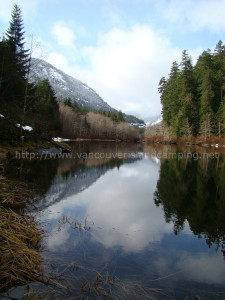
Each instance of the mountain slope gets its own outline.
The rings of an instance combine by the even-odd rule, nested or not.
[[[35,83],[47,78],[56,94],[57,100],[60,101],[68,97],[73,101],[76,101],[80,107],[87,107],[88,109],[97,111],[100,110],[107,112],[117,111],[113,108],[98,95],[94,90],[84,83],[66,74],[62,71],[56,68],[43,60],[32,58],[31,67],[30,77],[30,81]],[[134,116],[128,116],[124,114],[125,119],[129,122],[143,124],[145,122],[139,119]]]
[[[145,118],[146,124],[147,127],[152,126],[158,125],[157,126],[161,124],[162,120],[162,115],[158,115],[153,117],[148,117],[146,122],[146,119]]]

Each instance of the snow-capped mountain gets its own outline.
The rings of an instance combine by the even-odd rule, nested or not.
[[[159,115],[154,117],[148,118],[148,122],[147,120],[146,125],[147,127],[152,126],[160,126],[162,121],[162,117],[163,116]]]
[[[73,101],[76,101],[80,107],[87,107],[88,109],[97,111],[100,110],[107,112],[117,111],[109,105],[91,88],[86,84],[70,76],[43,60],[35,58],[32,58],[31,66],[30,79],[31,82],[35,83],[47,78],[56,94],[57,100],[60,101],[68,97]],[[124,114],[125,119],[129,122],[144,124],[144,121],[139,119],[134,116],[129,116]]]
[[[161,117],[156,120],[157,121],[152,122],[150,126],[159,126],[161,123],[163,119],[161,118],[163,117]]]
[[[33,58],[31,66],[31,73],[30,78],[31,82],[37,82],[47,78],[49,81],[56,94],[57,99],[60,101],[68,97],[77,102],[79,106],[83,106],[88,108],[92,110],[99,110],[101,109],[107,112],[113,110],[94,90],[84,83],[66,74],[62,71],[56,68],[50,64],[44,61],[39,59]]]

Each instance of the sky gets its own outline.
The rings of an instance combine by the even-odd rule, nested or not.
[[[219,40],[225,41],[225,0],[74,0],[17,0],[16,3],[21,7],[26,35],[29,47],[32,43],[32,55],[45,60],[70,75],[89,85],[111,106],[128,114],[133,114],[146,120],[161,113],[160,95],[158,91],[158,84],[161,77],[168,76],[173,61],[180,61],[183,50],[188,50],[195,64],[199,55],[208,48],[213,51]],[[0,33],[2,34],[8,29],[15,0],[0,0]]]

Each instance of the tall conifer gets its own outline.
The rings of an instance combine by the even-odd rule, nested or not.
[[[10,26],[6,33],[6,37],[15,54],[15,58],[18,69],[22,72],[23,76],[26,76],[27,71],[28,67],[29,50],[25,49],[25,41],[24,33],[25,35],[24,29],[21,10],[19,6],[15,4],[11,15],[12,19],[10,22]]]

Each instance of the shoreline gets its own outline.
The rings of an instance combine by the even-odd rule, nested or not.
[[[157,136],[159,137],[147,137],[142,139],[142,143],[145,144],[149,144],[168,145],[181,146],[190,147],[194,147],[196,146],[204,148],[208,148],[223,149],[225,150],[225,138],[214,137],[205,139],[204,140],[200,137],[193,137],[187,140],[188,139],[182,138],[176,138],[166,139],[162,136]]]

